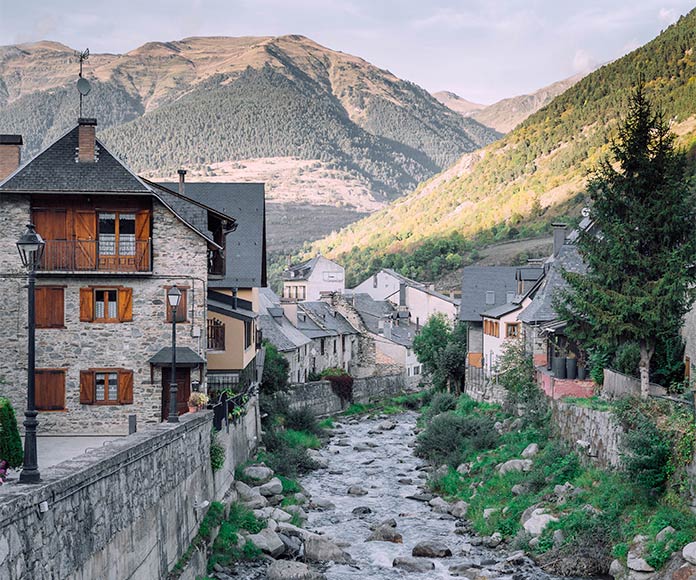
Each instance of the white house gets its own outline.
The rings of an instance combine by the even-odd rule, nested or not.
[[[283,286],[283,299],[299,301],[318,301],[322,293],[337,292],[342,293],[345,289],[345,272],[343,266],[319,255],[303,263],[289,266],[282,274]]]

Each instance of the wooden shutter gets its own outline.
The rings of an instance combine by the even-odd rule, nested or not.
[[[133,370],[120,369],[118,376],[118,399],[120,404],[133,404]]]
[[[177,307],[176,319],[177,323],[187,321],[187,289],[177,286],[181,292],[181,296],[178,308]],[[172,322],[171,308],[166,297],[166,293],[169,289],[169,287],[165,287],[165,301],[167,312],[167,322]]]
[[[95,401],[95,376],[93,371],[86,370],[88,371],[80,371],[80,404],[93,404]]]
[[[80,321],[85,322],[91,322],[94,318],[94,293],[92,288],[80,288]]]
[[[133,305],[132,288],[118,288],[118,313],[120,322],[132,321],[133,317],[132,310]]]
[[[63,410],[65,407],[65,371],[62,369],[37,369],[35,372],[35,404],[37,410],[44,411]]]
[[[95,270],[97,267],[97,219],[96,212],[92,211],[77,210],[74,214],[74,230],[76,242],[75,251],[75,269],[80,270]]]
[[[64,289],[61,287],[49,287],[37,286],[35,292],[35,320],[37,328],[64,328]]]

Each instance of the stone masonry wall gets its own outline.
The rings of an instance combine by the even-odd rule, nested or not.
[[[210,434],[212,426],[212,411],[184,415],[179,424],[162,423],[53,467],[42,471],[43,484],[29,486],[10,483],[0,487],[0,577],[4,580],[152,580],[165,578],[189,546],[206,511],[196,508],[203,502],[221,498],[229,488],[235,468],[254,451],[259,433],[257,398],[250,400],[247,415],[217,435],[226,450],[225,467],[213,475],[210,464]],[[47,511],[41,512],[41,502],[47,502]]]
[[[314,382],[292,385],[291,389],[286,396],[292,409],[310,408],[315,415],[319,417],[340,413],[349,405],[333,392],[329,381]],[[361,378],[354,379],[353,390],[353,403],[367,403],[372,402],[401,394],[406,390],[403,374],[398,375]]]
[[[604,468],[619,467],[621,463],[620,451],[620,442],[623,431],[614,421],[612,415],[609,411],[601,411],[557,401],[551,401],[552,406],[553,426],[560,437],[583,457]]]
[[[171,325],[166,322],[165,287],[174,284],[188,286],[188,322],[177,324],[177,346],[187,346],[205,358],[205,338],[207,259],[206,242],[155,200],[153,211],[153,275],[127,275],[107,278],[89,274],[59,277],[39,273],[37,285],[64,285],[65,329],[36,329],[36,368],[65,368],[65,411],[41,412],[39,416],[39,432],[82,434],[127,434],[128,415],[136,413],[140,427],[160,422],[162,393],[160,368],[152,368],[147,361],[162,348],[171,346]],[[3,328],[0,344],[0,375],[6,382],[0,386],[0,394],[8,396],[20,415],[26,404],[26,385],[27,351],[26,326],[27,298],[24,278],[11,278],[3,275],[0,284],[4,298],[0,303],[0,323]],[[79,371],[93,368],[122,368],[134,370],[133,405],[81,405],[79,401]],[[125,286],[133,289],[133,321],[120,323],[89,323],[79,321],[79,288],[88,286]],[[9,234],[0,238],[0,266],[4,271],[20,271],[15,242],[20,233],[12,224],[22,225],[28,221],[29,209],[25,199],[9,200],[4,196],[1,205],[0,232]],[[200,337],[193,337],[194,329],[200,330]],[[198,373],[192,370],[192,379],[198,380]]]

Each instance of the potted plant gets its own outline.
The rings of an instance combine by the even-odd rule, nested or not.
[[[190,396],[188,402],[189,412],[194,412],[201,408],[205,407],[207,405],[209,398],[205,393],[197,392],[193,392]]]

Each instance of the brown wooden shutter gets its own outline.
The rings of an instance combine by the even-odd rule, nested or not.
[[[35,300],[35,319],[37,328],[64,328],[64,289],[61,287],[44,287],[40,286],[36,287]]]
[[[118,376],[118,398],[120,404],[133,404],[133,370],[120,369]]]
[[[78,210],[74,212],[74,232],[76,241],[75,250],[75,269],[80,270],[94,270],[97,266],[97,219],[96,212],[91,211]]]
[[[35,401],[36,409],[42,411],[63,410],[65,407],[65,371],[61,369],[37,369],[35,372]]]
[[[150,210],[141,210],[136,213],[135,226],[137,271],[146,271],[150,269],[150,248],[148,243],[151,235],[151,214]]]
[[[118,288],[118,309],[119,319],[121,322],[132,321],[133,317],[132,309],[133,305],[132,288]]]
[[[85,322],[91,322],[94,318],[94,293],[92,288],[80,288],[80,321]]]
[[[80,371],[80,404],[93,404],[95,401],[95,377],[93,371]]]

